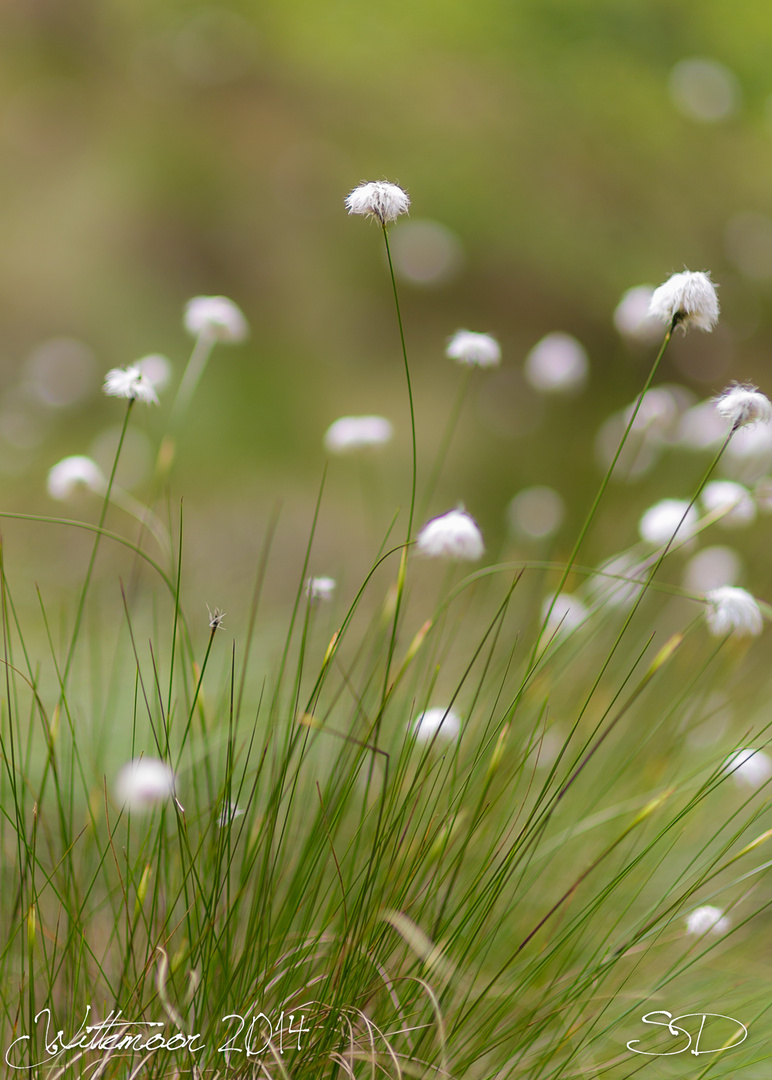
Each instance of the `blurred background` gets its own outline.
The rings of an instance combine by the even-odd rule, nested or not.
[[[63,511],[45,493],[46,471],[65,454],[90,454],[108,469],[122,405],[101,395],[103,372],[155,352],[169,357],[175,374],[158,410],[136,408],[120,480],[140,498],[150,498],[152,467],[192,342],[182,327],[183,304],[195,294],[226,294],[242,307],[252,329],[247,343],[216,348],[181,436],[169,504],[184,496],[191,566],[217,567],[225,608],[257,553],[272,510],[281,501],[284,551],[299,556],[304,548],[324,463],[323,432],[340,415],[380,413],[394,422],[395,441],[367,459],[331,462],[312,571],[340,573],[342,534],[368,540],[361,566],[368,567],[396,507],[406,505],[410,472],[410,430],[401,357],[380,231],[374,224],[345,215],[344,196],[362,180],[389,179],[410,191],[412,212],[391,229],[416,399],[420,480],[425,481],[464,373],[443,352],[458,328],[490,332],[502,343],[502,367],[472,374],[455,438],[427,514],[463,503],[482,525],[491,557],[566,556],[606,461],[624,410],[639,391],[662,336],[640,321],[646,293],[625,294],[685,268],[710,271],[720,287],[722,318],[715,333],[677,336],[656,381],[671,387],[652,407],[585,556],[596,561],[636,542],[638,517],[658,498],[689,498],[709,459],[710,440],[689,409],[733,380],[753,380],[770,393],[772,254],[772,13],[753,0],[624,0],[397,0],[377,8],[352,1],[5,0],[0,17],[0,230],[0,465],[6,510],[94,517],[98,506],[87,494]],[[772,458],[756,448],[723,471],[762,491]],[[43,577],[54,534],[7,522]],[[759,559],[767,524],[737,540],[746,565]],[[556,332],[557,361],[533,359],[534,346]],[[513,506],[515,495],[535,486],[559,497],[538,495]],[[74,541],[57,530],[57,562]],[[764,579],[746,571],[741,581],[760,590]]]

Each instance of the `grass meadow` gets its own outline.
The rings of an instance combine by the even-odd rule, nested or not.
[[[754,388],[736,387],[717,403],[701,402],[657,373],[675,335],[705,338],[719,316],[709,279],[696,273],[696,298],[675,288],[651,301],[659,321],[635,322],[644,363],[636,401],[619,400],[603,431],[604,467],[570,537],[556,544],[562,493],[535,484],[510,505],[508,539],[489,545],[473,517],[473,483],[449,498],[452,449],[468,395],[508,359],[489,334],[455,335],[447,351],[458,394],[430,438],[421,431],[425,383],[411,384],[411,342],[421,310],[403,319],[389,252],[390,225],[407,206],[395,185],[372,183],[349,195],[350,230],[365,230],[383,267],[381,305],[401,383],[400,426],[410,433],[408,457],[391,456],[391,428],[377,400],[362,403],[367,415],[331,425],[320,448],[317,500],[287,542],[280,511],[265,507],[236,606],[220,611],[200,559],[192,581],[185,564],[192,537],[178,471],[190,430],[191,403],[219,373],[207,359],[247,333],[239,308],[220,297],[196,298],[185,314],[194,349],[183,374],[146,362],[107,374],[105,386],[120,432],[109,470],[82,456],[50,464],[51,512],[31,516],[3,507],[0,823],[0,996],[4,1076],[269,1078],[276,1080],[584,1078],[766,1076],[770,1004],[767,946],[772,865],[766,605],[733,563],[732,528],[758,528],[769,508],[769,403]],[[660,452],[689,459],[690,495],[677,501],[661,475],[648,512],[623,546],[608,525],[627,496],[617,481]],[[531,385],[544,394],[569,392],[583,365],[569,341],[554,341],[529,359]],[[131,491],[119,484],[121,456],[144,409],[160,418],[152,475]],[[34,566],[39,535],[54,536],[67,572]],[[355,510],[334,530],[325,501],[344,485]],[[558,422],[552,439],[567,462],[575,451]]]

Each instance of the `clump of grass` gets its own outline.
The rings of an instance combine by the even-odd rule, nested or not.
[[[233,614],[183,604],[183,521],[162,533],[161,556],[105,526],[120,452],[142,381],[112,379],[127,399],[123,430],[96,524],[41,517],[39,527],[86,529],[94,540],[74,607],[61,615],[40,595],[37,620],[26,624],[5,553],[0,564],[4,681],[0,781],[3,925],[9,930],[0,955],[4,1052],[9,1066],[36,1075],[268,1077],[465,1077],[627,1075],[638,1065],[627,1045],[651,1010],[723,1012],[750,1024],[767,1008],[761,970],[730,989],[718,974],[744,946],[767,905],[759,884],[769,867],[763,797],[768,726],[749,701],[741,742],[727,730],[712,744],[695,738],[713,718],[717,693],[735,693],[746,659],[737,631],[754,636],[761,626],[735,594],[712,637],[703,615],[727,599],[697,597],[660,577],[681,542],[678,532],[742,420],[738,418],[665,542],[593,570],[579,559],[621,454],[675,327],[696,320],[694,292],[669,289],[665,338],[567,560],[495,563],[465,574],[452,562],[436,601],[427,601],[431,567],[419,554],[480,560],[484,551],[475,522],[461,510],[445,515],[465,534],[414,548],[414,509],[421,494],[428,509],[463,399],[459,397],[422,493],[408,356],[396,282],[389,263],[410,406],[413,457],[404,542],[384,538],[370,570],[355,592],[309,573],[323,495],[322,486],[284,623],[267,627],[279,642],[274,663],[263,665],[254,648],[277,525],[272,519],[260,549],[252,598]],[[159,456],[158,477],[170,477],[177,431],[217,334],[196,322],[197,341]],[[94,587],[98,557],[109,543],[127,559],[112,607]],[[367,187],[387,247],[394,186],[380,182]],[[207,312],[237,318],[222,298],[200,298]],[[752,1048],[733,1049],[735,1072],[754,1061]],[[151,506],[134,515],[164,530]]]

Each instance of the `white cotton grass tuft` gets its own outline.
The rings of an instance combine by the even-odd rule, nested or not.
[[[306,590],[306,595],[312,603],[319,602],[327,602],[332,600],[334,592],[336,588],[336,582],[333,578],[325,576],[311,577],[307,580]]]
[[[376,219],[384,226],[395,221],[402,214],[408,211],[410,204],[409,195],[398,185],[383,180],[373,182],[364,182],[351,191],[345,199],[345,204],[349,214],[362,215]]]
[[[686,930],[688,934],[695,936],[702,936],[709,932],[715,935],[725,934],[731,926],[731,922],[724,914],[722,909],[709,905],[705,905],[694,910],[686,918]]]
[[[141,401],[148,404],[159,404],[156,392],[151,382],[137,365],[132,365],[125,369],[111,369],[106,375],[103,390],[106,395]]]
[[[386,444],[393,436],[393,427],[390,421],[380,416],[346,416],[338,419],[328,428],[324,436],[324,447],[329,453],[344,454],[367,448]]]
[[[734,586],[742,576],[743,566],[740,557],[734,549],[719,544],[702,549],[690,558],[684,569],[683,585],[688,591],[702,595],[724,586]]]
[[[573,594],[565,593],[559,593],[554,599],[550,597],[546,598],[542,607],[542,620],[547,619],[546,628],[548,633],[564,635],[575,630],[585,622],[589,615],[589,610],[582,600]]]
[[[755,598],[743,588],[732,586],[721,586],[706,593],[705,598],[707,604],[706,619],[710,633],[714,636],[722,637],[733,632],[738,637],[748,636],[755,637],[761,635],[763,628],[763,615]]]
[[[201,337],[212,342],[234,344],[242,342],[249,336],[249,326],[241,309],[231,300],[223,296],[197,296],[187,302],[183,320],[185,328],[192,336]]]
[[[484,544],[482,535],[474,519],[462,509],[455,509],[429,521],[420,531],[417,538],[417,550],[423,555],[433,558],[447,558],[466,561],[478,561],[484,553]]]
[[[668,326],[680,326],[684,331],[692,326],[707,332],[711,331],[718,322],[719,314],[719,304],[715,286],[711,280],[708,272],[693,272],[687,270],[674,274],[653,292],[649,307],[649,316]]]
[[[665,545],[675,538],[680,542],[687,541],[693,537],[698,523],[698,516],[694,507],[684,500],[672,499],[665,499],[653,505],[642,516],[639,522],[639,534],[645,542],[658,546]]]
[[[613,314],[613,324],[620,335],[630,341],[640,344],[651,344],[662,336],[659,323],[649,315],[649,308],[654,289],[652,285],[640,285],[628,289],[622,296]]]
[[[772,404],[766,396],[758,391],[757,387],[751,384],[735,384],[725,389],[723,393],[714,399],[715,407],[720,416],[729,422],[733,431],[745,426],[758,423],[769,424],[772,419]]]
[[[710,514],[718,515],[717,524],[725,528],[740,528],[750,525],[755,521],[757,514],[756,504],[750,491],[741,484],[728,480],[717,480],[707,484],[701,493],[700,500],[705,511]]]
[[[507,509],[507,520],[513,533],[533,539],[541,540],[550,538],[559,530],[565,518],[565,505],[559,493],[550,487],[540,485],[521,490],[509,503]]]
[[[582,387],[586,381],[589,373],[589,363],[586,351],[580,342],[573,336],[563,332],[557,331],[548,334],[533,347],[526,358],[524,372],[526,379],[535,390],[545,393],[559,393],[575,391]]]
[[[459,330],[451,338],[446,349],[446,356],[463,365],[487,368],[498,366],[501,359],[501,348],[498,341],[492,336],[486,333],[476,332],[465,330]]]
[[[746,748],[734,752],[728,756],[723,765],[722,770],[726,775],[731,775],[738,785],[756,788],[766,783],[772,776],[772,759],[763,751],[751,748]]]
[[[76,490],[84,488],[98,495],[104,495],[107,489],[107,480],[96,462],[87,456],[78,455],[65,458],[50,468],[47,479],[47,490],[49,495],[56,500],[63,501],[71,497]]]
[[[436,740],[448,743],[455,742],[460,734],[462,722],[459,716],[449,708],[435,707],[423,712],[413,720],[410,730],[412,735],[417,742],[425,744]]]
[[[172,798],[174,793],[174,775],[170,767],[158,759],[143,757],[132,760],[121,769],[116,779],[116,794],[119,802],[131,811],[147,809]]]

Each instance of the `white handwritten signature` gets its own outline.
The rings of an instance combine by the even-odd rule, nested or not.
[[[748,1030],[741,1022],[724,1014],[694,1012],[674,1016],[664,1009],[645,1014],[642,1018],[643,1023],[666,1028],[671,1035],[677,1038],[685,1036],[688,1041],[686,1045],[674,1050],[662,1051],[647,1051],[636,1048],[636,1044],[642,1041],[635,1038],[626,1044],[628,1051],[649,1056],[673,1056],[689,1051],[694,1055],[717,1053],[734,1048],[739,1045],[747,1038]],[[742,1028],[743,1037],[735,1041],[725,1040],[724,1045],[708,1049],[700,1049],[700,1043],[705,1032],[706,1022],[710,1017],[728,1021],[737,1026],[737,1035]],[[678,1026],[677,1022],[693,1017],[700,1017],[699,1030],[692,1048],[692,1035],[684,1026]],[[668,1020],[656,1020],[651,1017],[666,1017]]]

